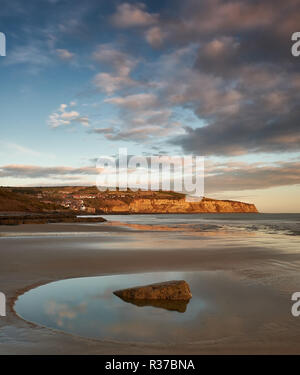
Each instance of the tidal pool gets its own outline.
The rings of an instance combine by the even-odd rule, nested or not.
[[[38,287],[27,292],[18,298],[14,307],[18,315],[24,319],[47,327],[90,338],[127,342],[179,344],[231,339],[238,336],[248,337],[264,326],[265,322],[280,319],[280,313],[277,308],[280,297],[269,290],[256,285],[245,284],[232,274],[221,271],[199,272],[161,272],[142,274],[91,277],[62,280]],[[166,303],[145,301],[135,304],[124,301],[113,294],[114,290],[169,280],[185,280],[189,283],[193,297],[188,304],[182,303]]]

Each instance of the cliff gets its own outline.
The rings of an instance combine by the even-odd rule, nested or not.
[[[98,207],[105,213],[138,213],[142,214],[155,213],[256,213],[258,212],[254,204],[245,203],[237,201],[224,200],[220,200],[205,198],[198,202],[187,202],[185,198],[177,199],[159,199],[135,198],[133,201],[127,202],[117,199],[106,202],[105,207]]]
[[[0,187],[0,212],[4,211],[34,212],[44,212],[53,211],[61,207],[54,201],[50,203],[46,203],[42,202],[33,195],[30,195],[25,193],[12,191],[11,189]]]
[[[66,213],[71,212],[89,213],[91,212],[111,214],[116,213],[140,214],[161,213],[241,213],[258,212],[254,204],[250,204],[237,201],[223,200],[204,198],[198,202],[187,202],[184,194],[170,191],[111,191],[99,192],[95,186],[87,187],[81,187],[32,187],[28,188],[14,187],[0,188],[0,211],[15,212],[28,212],[41,213],[62,212]]]

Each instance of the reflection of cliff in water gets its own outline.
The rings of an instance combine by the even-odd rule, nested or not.
[[[182,300],[157,300],[151,299],[153,300],[147,299],[133,299],[123,298],[119,296],[118,295],[119,298],[128,303],[134,304],[135,305],[139,307],[151,306],[153,307],[165,309],[171,311],[176,311],[182,313],[186,311],[189,300],[186,301]]]

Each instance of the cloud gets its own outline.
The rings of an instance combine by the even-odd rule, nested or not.
[[[110,72],[103,72],[99,73],[94,77],[93,82],[96,87],[108,95],[110,95],[121,89],[131,87],[136,87],[139,83],[131,78],[130,74],[134,67],[138,64],[138,60],[114,47],[113,45],[109,44],[102,44],[97,47],[92,56],[94,60],[102,66],[106,67]]]
[[[79,112],[73,110],[69,111],[66,110],[68,106],[67,104],[61,104],[58,110],[57,111],[52,113],[49,117],[48,124],[49,122],[50,127],[55,128],[62,126],[66,126],[70,125],[74,123],[79,123],[84,126],[87,127],[89,126],[89,118],[86,116],[81,116]],[[72,102],[71,101],[70,106],[74,106],[76,102]]]
[[[56,323],[59,327],[63,327],[64,326],[67,319],[71,320],[76,318],[79,314],[86,313],[87,306],[87,302],[83,302],[77,305],[73,305],[65,303],[59,303],[53,300],[48,300],[46,304],[45,305],[45,311],[46,315],[52,319],[54,319]]]
[[[158,98],[153,94],[142,93],[140,94],[130,95],[123,97],[116,97],[105,99],[105,102],[115,104],[119,106],[127,109],[138,110],[145,109],[157,105]]]
[[[185,123],[185,134],[181,134],[168,141],[172,145],[181,146],[184,152],[202,155],[237,155],[249,153],[274,152],[292,152],[299,151],[300,139],[299,114],[300,110],[298,105],[300,98],[299,90],[300,74],[298,61],[290,54],[290,37],[300,18],[297,9],[300,5],[300,0],[288,0],[282,4],[279,0],[259,2],[237,0],[233,1],[200,1],[189,0],[182,3],[176,3],[178,7],[169,17],[161,16],[157,23],[146,31],[146,38],[151,45],[156,46],[150,34],[151,28],[157,28],[159,51],[165,51],[149,69],[150,73],[162,85],[156,94],[159,101],[169,108],[178,107],[192,111],[197,117],[199,121],[198,125]]]
[[[170,97],[172,101],[182,105],[190,106],[196,115],[205,122],[204,126],[195,128],[190,126],[185,126],[186,134],[179,138],[174,138],[170,143],[182,146],[185,151],[205,155],[231,155],[261,152],[290,152],[299,151],[300,137],[299,119],[300,110],[297,104],[300,99],[299,90],[295,84],[299,78],[297,73],[285,71],[273,66],[241,66],[240,70],[236,69],[235,79],[220,77],[215,77],[210,74],[196,73],[189,73],[188,76],[194,76],[193,80],[186,78],[185,83],[176,85],[180,88],[175,96]]]
[[[68,61],[72,60],[75,56],[75,54],[71,52],[66,49],[56,49],[56,52],[59,58],[64,61]]]
[[[180,146],[184,152],[205,155],[239,155],[249,153],[276,152],[294,152],[299,150],[300,138],[299,116],[300,82],[299,63],[290,54],[290,36],[300,22],[299,6],[300,0],[267,0],[263,2],[248,0],[188,0],[183,2],[168,1],[156,14],[141,3],[120,3],[109,19],[116,28],[136,28],[133,35],[131,30],[122,30],[122,38],[98,45],[92,55],[97,71],[91,81],[97,90],[107,95],[102,103],[113,106],[118,110],[119,124],[112,127],[108,124],[90,129],[90,133],[98,133],[111,140],[135,140],[148,141],[164,137],[169,145]],[[76,122],[88,125],[88,118],[69,108],[65,112],[55,111],[50,119],[51,126],[56,127]],[[157,50],[150,55],[141,48],[141,38]],[[188,111],[193,113],[193,122],[187,120],[183,114]],[[131,45],[125,44],[129,34]],[[84,20],[79,15],[76,19]]]
[[[7,56],[4,61],[5,65],[27,65],[31,70],[34,73],[38,72],[39,70],[48,66],[52,63],[51,57],[49,55],[48,51],[45,51],[44,47],[40,43],[34,42],[29,43],[31,44],[17,46],[13,49],[10,52]]]
[[[141,127],[130,128],[120,129],[114,128],[110,131],[106,130],[103,132],[101,132],[101,129],[94,129],[91,131],[100,134],[105,134],[106,139],[114,141],[122,140],[126,141],[148,141],[157,137],[166,137],[171,134],[175,134],[175,131],[180,132],[180,128],[181,124],[175,122],[171,122],[164,126],[156,125],[152,125],[146,124]]]
[[[205,189],[207,193],[211,193],[227,191],[236,191],[247,190],[264,189],[274,187],[300,184],[300,161],[289,161],[287,162],[278,162],[275,164],[253,163],[233,163],[229,162],[225,163],[213,164],[208,167],[205,167]]]
[[[205,193],[208,197],[211,194],[232,191],[236,191],[266,189],[274,187],[300,185],[300,164],[299,160],[273,163],[247,163],[227,160],[221,163],[209,161],[205,161]],[[43,167],[31,165],[6,165],[0,167],[0,178],[34,179],[36,180],[45,178],[49,181],[53,180],[56,184],[59,179],[61,184],[66,183],[93,184],[93,181],[86,179],[90,176],[94,176],[98,175],[100,171],[95,167],[82,167],[78,168],[62,166],[50,167]],[[97,160],[96,158],[91,161],[95,164]]]
[[[165,38],[165,34],[166,35],[160,27],[156,26],[154,26],[147,30],[145,34],[145,37],[148,43],[154,47],[159,47],[163,42]]]
[[[98,169],[94,167],[85,167],[77,168],[61,166],[55,167],[43,167],[31,165],[8,165],[0,167],[0,177],[29,178],[46,178],[44,177],[52,178],[60,176],[66,176],[91,175],[95,175],[99,173]]]
[[[115,132],[115,128],[113,127],[106,127],[104,128],[93,128],[88,131],[89,133],[102,134],[112,135]]]
[[[139,61],[128,54],[123,52],[116,48],[111,44],[102,44],[97,47],[92,56],[95,61],[105,64],[106,66],[113,67],[118,74],[122,76],[128,76],[132,70]]]
[[[111,21],[114,26],[121,28],[139,27],[143,27],[151,25],[157,22],[158,18],[158,14],[151,14],[146,11],[146,5],[142,3],[131,4],[127,3],[119,4],[115,13],[111,18]]]
[[[147,141],[156,137],[165,137],[171,134],[181,134],[181,124],[172,118],[172,110],[165,107],[154,93],[140,93],[137,94],[107,98],[103,101],[115,106],[119,109],[120,127],[105,128],[112,130],[103,132],[101,129],[91,129],[91,132],[104,134],[107,139],[112,140]]]
[[[108,140],[113,141],[117,141],[121,140],[126,141],[139,141],[146,142],[152,139],[166,137],[175,133],[181,133],[181,124],[176,122],[167,122],[164,126],[160,125],[152,125],[143,120],[141,121],[139,118],[140,126],[119,128],[115,127],[97,128],[91,128],[88,133],[102,134]]]
[[[273,42],[279,39],[280,43],[284,41],[283,37],[289,37],[292,30],[296,30],[299,23],[298,0],[288,0],[284,2],[277,0],[266,0],[262,2],[247,0],[230,0],[226,1],[222,0],[188,0],[184,2],[176,3],[176,9],[171,13],[159,18],[157,25],[166,32],[168,37],[166,43],[173,43],[177,45],[193,41],[199,42],[200,40],[211,39],[214,37],[235,35],[240,36],[243,42],[250,42],[252,50],[252,43],[256,40],[258,49],[268,40]],[[272,48],[267,48],[267,55]],[[255,37],[262,36],[261,40]],[[285,39],[285,42],[290,39]]]
[[[8,152],[6,151],[9,150],[9,152],[20,153],[25,155],[34,156],[36,157],[41,156],[41,153],[30,148],[11,142],[4,141],[0,141],[1,148],[1,152],[2,151]]]
[[[111,95],[115,93],[115,92],[124,88],[133,87],[137,85],[137,82],[127,76],[121,76],[115,75],[108,73],[99,73],[94,77],[93,81],[94,85],[101,91],[105,92],[107,95]]]

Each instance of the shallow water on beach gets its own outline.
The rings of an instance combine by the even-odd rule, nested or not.
[[[161,228],[172,230],[178,230],[199,232],[204,231],[213,231],[223,233],[237,231],[256,232],[272,234],[300,235],[300,214],[268,214],[246,213],[213,213],[207,214],[163,214],[157,215],[153,214],[149,215],[102,215],[110,222],[117,223],[121,223],[129,227],[153,230]]]
[[[25,224],[19,232],[3,234],[0,243],[6,247],[17,247],[40,254],[41,250],[54,252],[58,258],[71,251],[78,255],[84,253],[91,257],[98,256],[99,267],[104,261],[110,268],[106,273],[125,273],[129,274],[70,279],[54,282],[31,290],[20,296],[15,305],[16,312],[24,319],[47,327],[89,338],[126,342],[215,345],[219,343],[237,345],[241,343],[268,347],[269,343],[285,342],[300,349],[300,320],[291,315],[291,295],[300,289],[300,214],[194,214],[190,215],[108,215],[106,223],[79,224],[74,226],[68,224],[33,227],[41,230],[24,232],[28,228]],[[188,304],[151,303],[147,301],[137,304],[125,302],[113,294],[114,290],[174,279],[185,279],[190,285],[193,296]],[[86,270],[93,268],[93,275],[97,275],[97,262],[92,262]],[[76,276],[70,272],[62,274],[61,278]]]
[[[169,344],[207,342],[217,342],[227,340],[251,339],[251,336],[257,340],[263,334],[264,339],[271,339],[272,331],[267,328],[276,325],[283,334],[293,325],[293,329],[300,329],[292,321],[289,313],[290,303],[281,295],[270,288],[254,283],[245,283],[230,272],[214,271],[200,272],[168,272],[81,278],[55,282],[33,289],[19,297],[15,305],[16,312],[26,320],[52,328],[90,338],[127,342],[164,343]],[[174,279],[183,279],[189,282],[193,297],[188,303],[154,303],[150,301],[136,304],[124,301],[113,294],[113,290]]]

